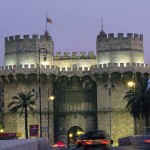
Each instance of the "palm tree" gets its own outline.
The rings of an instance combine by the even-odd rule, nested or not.
[[[27,116],[28,112],[28,107],[29,109],[33,114],[34,117],[34,114],[35,110],[32,106],[36,105],[35,104],[35,101],[34,96],[35,96],[31,91],[29,92],[21,93],[23,92],[18,93],[18,96],[13,96],[12,99],[16,101],[11,102],[8,104],[9,112],[14,113],[15,113],[19,110],[21,110],[20,114],[20,118],[23,112],[25,113],[25,128],[26,140],[28,137],[28,114]]]
[[[136,82],[135,87],[135,89],[132,89],[125,93],[124,100],[127,100],[127,104],[126,107],[128,111],[129,111],[131,116],[134,117],[135,121],[137,118],[138,120],[145,118],[145,124],[147,128],[149,126],[149,122],[148,122],[150,115],[149,117],[150,111],[150,88],[148,88],[148,79],[140,79]]]

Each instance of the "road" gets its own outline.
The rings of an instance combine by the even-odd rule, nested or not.
[[[150,150],[150,146],[122,146],[118,147],[113,147],[109,149],[111,150]],[[58,150],[84,150],[81,148],[64,148],[60,149],[60,147]],[[91,150],[101,150],[99,149],[88,149]],[[49,150],[53,150],[54,149],[49,149]],[[55,149],[56,150],[58,149]]]
[[[112,147],[111,150],[150,150],[150,146],[121,146],[119,147]]]

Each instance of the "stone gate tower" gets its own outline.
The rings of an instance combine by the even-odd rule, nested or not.
[[[104,129],[112,138],[116,144],[119,137],[121,137],[134,134],[134,121],[125,108],[126,103],[123,99],[124,93],[128,90],[127,83],[132,77],[137,75],[141,77],[150,75],[149,66],[150,65],[144,64],[143,39],[142,35],[128,33],[126,37],[122,34],[118,34],[118,37],[114,37],[114,34],[106,34],[103,29],[97,37],[96,46],[96,56],[91,51],[86,54],[86,52],[80,52],[80,55],[73,51],[71,56],[67,51],[62,56],[61,52],[56,52],[56,55],[54,55],[53,41],[50,35],[44,36],[33,35],[31,39],[27,34],[22,38],[17,35],[14,37],[5,38],[5,66],[0,69],[0,81],[3,85],[4,95],[4,118],[5,132],[18,132],[22,135],[20,138],[24,138],[24,117],[19,118],[19,112],[16,114],[10,114],[7,106],[12,100],[12,96],[18,95],[16,93],[30,91],[34,88],[36,92],[37,103],[36,107],[37,113],[34,118],[29,111],[28,117],[29,121],[29,125],[34,124],[39,124],[39,106],[38,95],[39,77],[41,81],[42,97],[42,124],[43,136],[48,136],[49,133],[51,143],[60,139],[69,144],[73,144],[75,139],[78,135],[78,131],[83,132],[90,130]],[[47,64],[43,64],[43,52],[38,50],[42,48],[47,49]],[[115,83],[115,88],[110,87],[111,89],[111,98],[108,90],[105,85],[111,84]],[[138,133],[144,133],[144,128],[141,122],[138,125]],[[55,97],[55,101],[48,103],[48,98],[52,93]],[[40,56],[41,64],[39,64],[39,52]]]

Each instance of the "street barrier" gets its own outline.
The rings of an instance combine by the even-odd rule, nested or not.
[[[9,149],[14,150],[48,150],[49,146],[49,143],[47,138],[37,138],[33,139],[21,139],[13,140],[15,139],[9,140],[0,140],[0,150],[11,150]]]
[[[136,146],[141,145],[139,146],[144,145],[150,145],[150,135],[135,135],[133,136],[129,136],[118,139],[118,145],[121,146],[133,146],[136,145],[134,146],[138,145]]]

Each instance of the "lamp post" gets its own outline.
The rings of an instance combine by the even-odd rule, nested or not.
[[[110,84],[106,84],[105,87],[107,91],[108,89],[109,99],[109,104],[110,118],[109,117],[110,125],[110,136],[109,134],[110,138],[110,148],[111,146],[111,140],[112,142],[111,138],[112,134],[111,135],[112,131],[112,127],[111,129],[112,123],[112,96],[111,98],[112,94],[112,90],[115,86],[115,84],[111,83]]]
[[[40,72],[41,65],[40,61],[41,51],[44,51],[42,52],[44,57],[44,61],[46,61],[47,51],[48,50],[44,48],[40,48],[39,51],[39,79],[38,77],[39,81],[38,79],[39,87],[39,100],[40,114],[40,137],[42,137],[42,118],[41,105],[41,85]]]

